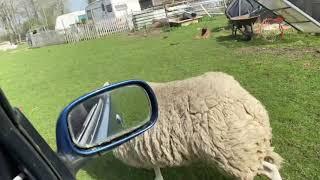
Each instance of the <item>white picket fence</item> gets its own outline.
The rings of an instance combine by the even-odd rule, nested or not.
[[[127,17],[123,16],[125,17],[102,20],[97,22],[92,22],[84,24],[78,24],[72,25],[70,29],[65,30],[65,38],[67,43],[79,42],[80,41],[94,39],[102,37],[121,32],[125,32],[130,30],[129,23]]]
[[[107,19],[94,22],[88,22],[85,24],[77,24],[71,25],[71,28],[66,29],[57,31],[53,30],[39,32],[36,34],[28,34],[28,39],[27,41],[30,47],[34,47],[33,48],[59,44],[68,43],[75,43],[81,41],[89,40],[99,38],[117,33],[129,31],[131,26],[127,15],[119,18]]]

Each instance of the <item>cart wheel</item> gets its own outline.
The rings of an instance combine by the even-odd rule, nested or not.
[[[253,35],[251,34],[246,34],[245,37],[246,38],[243,40],[248,41],[252,40]]]
[[[235,36],[236,36],[236,30],[235,25],[232,25],[232,35]]]
[[[250,41],[252,39],[253,35],[252,26],[248,25],[245,25],[244,28],[245,28],[244,33],[245,39],[246,41]]]

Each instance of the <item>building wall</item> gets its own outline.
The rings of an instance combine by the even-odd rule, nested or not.
[[[131,14],[133,12],[140,12],[141,10],[141,9],[140,5],[139,0],[110,0],[112,1],[113,9],[115,10],[116,16],[123,16],[125,14]],[[126,5],[126,9],[125,7]]]
[[[139,0],[140,6],[141,6],[141,10],[149,8],[151,8],[153,6],[152,2],[153,4],[152,0]]]
[[[27,42],[30,47],[34,48],[48,46],[52,45],[56,45],[65,43],[65,37],[63,31],[57,31],[52,30],[48,31],[44,31],[34,34],[28,34],[27,36],[28,38]]]
[[[112,12],[108,12],[107,9],[107,5],[111,5],[111,1],[109,0],[99,0],[101,1],[96,1],[92,3],[91,3],[86,7],[86,11],[88,18],[88,19],[92,20],[96,20],[97,21],[103,19],[114,18],[115,16],[115,14],[112,8]]]
[[[139,0],[99,0],[101,1],[96,1],[90,4],[86,7],[86,12],[88,16],[89,19],[92,19],[98,21],[98,20],[107,19],[118,17],[123,17],[124,15],[131,14],[131,12],[141,11],[141,6],[140,8]]]

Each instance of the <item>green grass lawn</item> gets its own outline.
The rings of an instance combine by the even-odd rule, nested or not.
[[[220,29],[227,24],[225,17],[219,17],[211,21],[203,21],[202,23],[183,28],[177,28],[168,33],[147,37],[120,35],[92,41],[35,49],[22,48],[18,50],[4,53],[0,51],[0,84],[13,105],[21,108],[54,150],[55,148],[55,130],[56,120],[61,110],[70,102],[79,96],[103,85],[105,81],[114,82],[129,79],[142,79],[147,81],[162,82],[186,78],[202,74],[209,71],[222,71],[232,75],[252,94],[264,104],[269,112],[274,137],[273,144],[286,162],[281,172],[285,179],[320,179],[320,37],[294,33],[286,35],[284,40],[270,42],[257,38],[250,42],[244,42],[230,37],[231,31]],[[153,179],[153,171],[131,168],[114,159],[110,153],[88,165],[78,175],[78,179],[105,179],[118,180],[122,179],[139,180],[148,180]],[[223,179],[212,169],[200,163],[189,167],[163,169],[163,176],[167,180]],[[211,39],[197,41],[194,37],[200,33],[199,27],[204,26],[214,29]]]

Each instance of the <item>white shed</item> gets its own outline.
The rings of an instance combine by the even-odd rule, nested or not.
[[[70,28],[70,25],[78,23],[84,18],[86,18],[86,13],[83,9],[82,11],[77,11],[70,13],[61,15],[56,18],[56,21],[55,30],[61,30]]]
[[[97,21],[110,18],[116,18],[121,17],[125,15],[131,14],[131,12],[141,11],[139,0],[101,0],[90,3],[86,8],[86,13],[89,20],[93,20]]]

